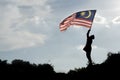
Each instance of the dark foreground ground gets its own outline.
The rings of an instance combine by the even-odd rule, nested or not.
[[[13,60],[11,64],[7,63],[7,61],[5,60],[0,60],[0,80],[6,80],[4,79],[10,80],[8,79],[13,80],[11,79],[20,80],[28,79],[39,80],[101,80],[99,79],[103,80],[105,79],[120,80],[120,53],[109,53],[107,58],[103,63],[99,64],[89,65],[86,67],[81,68],[73,70],[71,70],[67,73],[59,73],[55,72],[53,66],[50,64],[41,64],[35,65],[37,64],[31,64],[30,62],[21,60]]]

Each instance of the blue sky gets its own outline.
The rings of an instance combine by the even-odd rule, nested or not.
[[[120,1],[118,0],[114,1],[114,0],[73,0],[21,0],[0,0],[0,54],[0,59],[4,60],[8,60],[8,62],[10,62],[15,59],[20,59],[34,63],[38,64],[39,63],[49,63],[53,65],[55,70],[55,71],[66,72],[70,70],[71,69],[77,68],[84,67],[87,65],[87,59],[85,53],[82,49],[86,42],[86,33],[88,29],[83,27],[73,26],[69,27],[67,31],[63,32],[59,32],[59,24],[63,19],[76,12],[86,10],[91,10],[96,9],[97,11],[93,24],[91,34],[95,34],[95,39],[93,43],[92,58],[95,63],[101,63],[106,59],[108,51],[109,52],[116,52],[120,51],[119,46],[120,48],[119,40],[120,42],[120,36],[119,38],[120,32],[120,13],[120,4],[119,6]]]

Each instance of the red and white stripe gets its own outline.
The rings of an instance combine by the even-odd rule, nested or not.
[[[60,24],[60,31],[63,31],[67,29],[71,24],[71,23],[75,17],[75,14],[72,15],[63,20]]]
[[[92,26],[92,22],[87,20],[74,18],[75,19],[71,22],[71,26],[72,25],[84,26],[90,28]]]
[[[92,24],[92,22],[84,19],[76,18],[75,19],[76,14],[74,14],[70,16],[63,20],[60,24],[60,31],[64,31],[65,30],[71,25],[86,26],[84,27],[91,28]]]

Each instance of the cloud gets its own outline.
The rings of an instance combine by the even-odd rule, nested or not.
[[[1,0],[0,3],[8,4],[19,5],[24,5],[28,6],[35,5],[42,5],[46,4],[47,0],[5,0],[3,1]]]
[[[103,24],[107,23],[106,18],[98,15],[95,17],[95,23],[99,24]]]
[[[0,46],[1,44],[0,49],[1,51],[5,51],[17,49],[31,47],[36,46],[40,46],[38,45],[44,44],[46,37],[45,35],[41,34],[36,34],[25,31],[19,31],[15,32],[11,32],[10,34],[2,36],[1,38],[0,36]]]
[[[98,15],[96,15],[95,18],[94,22],[97,24],[102,25],[104,25],[104,27],[108,28],[112,28],[110,26],[110,22],[112,22],[106,19],[108,18]]]
[[[47,23],[46,20],[50,18],[48,16],[52,17],[50,16],[52,10],[50,6],[47,2],[47,0],[41,0],[43,1],[37,0],[6,0],[2,1],[0,0],[0,4],[4,3],[4,5],[0,5],[0,13],[3,13],[0,16],[1,17],[0,20],[0,51],[5,51],[18,49],[30,47],[37,46],[39,46],[45,43],[45,41],[47,38],[47,34],[44,34],[40,32],[34,32],[39,28],[34,26],[37,26],[35,25],[45,27]]]
[[[120,24],[120,16],[117,17],[112,20],[113,24]]]

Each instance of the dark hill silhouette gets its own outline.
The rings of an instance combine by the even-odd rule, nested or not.
[[[120,75],[120,53],[109,53],[107,58],[103,63],[99,64],[89,65],[86,67],[80,68],[73,70],[71,70],[67,73],[65,73],[55,72],[53,66],[50,64],[41,64],[35,65],[37,64],[31,64],[30,62],[16,59],[17,60],[13,60],[12,63],[7,63],[7,60],[0,60],[0,78],[3,79],[8,78],[7,76],[11,76],[9,78],[14,79],[25,79],[25,78],[29,79],[40,80],[83,80],[88,79],[92,80],[92,79],[96,80],[100,79],[104,80],[105,79],[113,79],[113,80],[117,79],[119,80],[120,78],[119,73]],[[5,76],[7,77],[4,77]]]
[[[89,80],[95,79],[93,80],[103,79],[101,80],[107,79],[111,79],[115,80],[116,79],[120,79],[120,75],[119,77],[120,71],[120,54],[119,53],[117,54],[113,53],[115,54],[111,53],[110,53],[109,52],[108,57],[104,62],[100,64],[96,64],[94,65],[88,66],[85,68],[78,69],[74,70],[70,70],[68,73],[68,75],[70,79],[71,80],[78,80],[83,79],[81,80],[87,79],[91,79]]]

